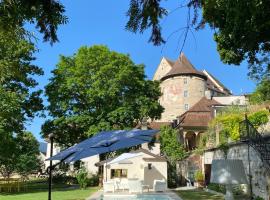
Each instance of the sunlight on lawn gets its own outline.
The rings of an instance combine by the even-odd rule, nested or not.
[[[202,200],[223,200],[224,198],[222,196],[216,195],[206,192],[202,190],[187,190],[185,191],[177,191],[177,194],[184,200],[197,200],[195,199]]]
[[[99,189],[96,187],[94,188],[90,188],[83,190],[78,189],[74,190],[52,191],[52,199],[55,200],[83,200],[87,197],[88,197],[96,191]],[[48,193],[47,191],[44,191],[40,192],[24,193],[14,194],[10,194],[4,195],[0,193],[0,199],[3,200],[47,200],[48,198]]]

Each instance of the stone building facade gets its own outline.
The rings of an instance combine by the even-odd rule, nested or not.
[[[226,96],[231,95],[231,92],[222,84],[208,72],[206,70],[200,71],[197,70],[186,57],[182,52],[180,56],[176,61],[172,61],[166,58],[162,59],[154,75],[153,80],[158,80],[161,82],[160,85],[162,95],[160,99],[160,103],[165,109],[159,122],[173,122],[177,117],[181,115],[187,111],[197,103],[204,97],[211,98],[211,96]]]

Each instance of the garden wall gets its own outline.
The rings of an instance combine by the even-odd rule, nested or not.
[[[261,159],[257,151],[255,151],[251,146],[250,148],[250,164],[252,180],[252,185],[253,193],[255,196],[259,196],[264,198],[266,200],[270,200],[270,172],[267,172]],[[242,143],[229,144],[228,159],[241,159],[243,162],[246,174],[249,175],[248,152],[248,147],[246,144]],[[211,149],[206,151],[203,156],[203,160],[204,166],[207,165],[211,165],[213,159],[223,159],[224,157],[224,152],[217,148],[213,149]],[[270,142],[270,138],[266,139]]]

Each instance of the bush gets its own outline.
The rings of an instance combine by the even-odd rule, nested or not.
[[[200,182],[204,181],[204,173],[203,175],[202,171],[196,171],[194,177],[196,182]]]
[[[87,179],[88,174],[85,169],[81,169],[81,171],[80,169],[76,176],[78,182],[81,189],[85,189],[87,187],[88,181],[88,177]]]
[[[52,179],[53,183],[60,183],[69,184],[71,185],[76,184],[78,183],[76,178],[71,176],[68,176],[64,173],[59,172],[54,174]]]
[[[99,184],[99,176],[97,175],[92,175],[90,179],[89,177],[87,180],[87,186],[93,187],[94,186],[98,186]]]

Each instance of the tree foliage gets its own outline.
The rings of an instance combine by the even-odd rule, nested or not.
[[[214,39],[217,43],[217,49],[223,62],[229,64],[234,64],[239,65],[242,61],[246,60],[248,61],[250,70],[249,76],[257,80],[269,75],[270,61],[269,62],[270,40],[269,30],[270,26],[268,22],[270,19],[270,13],[269,0],[242,0],[238,1],[232,0],[189,0],[185,5],[181,5],[179,1],[179,8],[188,9],[187,26],[183,29],[188,32],[192,28],[198,29],[203,28],[205,24],[209,24],[215,30]],[[164,4],[161,7],[161,0],[149,0],[145,1],[139,0],[131,0],[130,7],[128,14],[129,18],[127,25],[128,30],[135,32],[138,31],[142,32],[148,28],[152,29],[150,40],[155,45],[159,45],[165,42],[162,36],[160,24],[161,19],[165,17],[168,13]],[[198,20],[198,10],[202,8],[202,16],[201,20]],[[193,12],[193,17],[189,15]]]
[[[43,126],[43,136],[45,136],[53,130],[59,143],[67,145],[71,145],[80,141],[102,130],[131,128],[145,117],[148,117],[152,119],[159,118],[163,110],[158,101],[160,95],[159,83],[154,81],[145,80],[144,65],[135,65],[127,55],[121,54],[110,50],[104,46],[84,47],[79,48],[77,53],[70,57],[61,56],[57,67],[53,72],[53,76],[50,80],[50,82],[46,87],[46,93],[49,103],[48,109],[53,119],[46,122]]]
[[[35,52],[34,44],[26,40],[22,34],[17,34],[22,30],[7,32],[0,29],[0,46],[1,47],[0,56],[0,123],[7,132],[19,132],[23,130],[23,124],[25,121],[34,117],[35,113],[43,109],[42,100],[40,97],[41,90],[34,90],[38,83],[32,76],[38,76],[43,74],[43,71],[38,67],[30,63],[36,59],[32,56]]]
[[[24,132],[14,135],[8,134],[0,129],[0,134],[1,138],[0,143],[0,172],[3,177],[8,178],[15,172],[19,174],[23,177],[26,177],[40,168],[39,153],[39,145],[37,141],[33,135],[29,132]]]
[[[259,104],[263,102],[268,101],[270,100],[270,79],[268,78],[264,78],[257,86],[254,92],[251,94],[250,99],[251,103],[255,104]]]
[[[269,111],[265,109],[262,109],[258,111],[253,112],[239,108],[240,107],[233,107],[220,114],[214,119],[212,121],[210,124],[210,130],[214,131],[207,134],[211,134],[215,135],[216,128],[218,127],[219,131],[220,139],[220,143],[226,143],[228,142],[228,138],[234,141],[240,140],[239,123],[244,120],[245,114],[247,112],[247,116],[249,121],[252,123],[255,128],[259,128],[259,127],[268,123],[269,119]]]
[[[205,24],[209,24],[215,31],[214,35],[214,39],[217,43],[217,49],[223,62],[229,64],[234,64],[239,65],[242,61],[247,60],[249,64],[250,70],[249,76],[257,80],[269,75],[269,69],[270,63],[269,59],[270,41],[269,26],[270,15],[269,0],[241,0],[237,1],[233,0],[189,0],[184,2],[179,2],[179,6],[175,10],[187,11],[187,18],[182,19],[186,25],[183,29],[186,35],[193,27],[197,30],[204,27]],[[36,27],[44,36],[44,41],[56,42],[58,40],[56,31],[59,25],[67,23],[67,18],[65,15],[65,7],[60,1],[52,0],[33,0],[29,1],[19,0],[16,1],[4,0],[0,2],[0,29],[6,30],[14,29],[14,27],[19,27],[23,28],[25,22],[35,23]],[[127,12],[128,20],[126,24],[126,29],[133,32],[139,32],[141,33],[151,28],[151,33],[149,41],[156,45],[160,45],[165,42],[162,32],[161,20],[169,14],[164,0],[130,0],[130,5]]]
[[[35,116],[37,112],[43,109],[42,100],[40,97],[41,90],[35,89],[38,83],[33,77],[38,76],[43,74],[43,71],[38,67],[30,63],[35,59],[33,56],[35,49],[34,45],[26,39],[22,29],[16,28],[10,32],[9,30],[5,31],[0,28],[0,139],[0,172],[4,177],[8,177],[15,171],[19,172],[18,168],[18,164],[26,165],[26,160],[23,161],[19,149],[24,146],[19,146],[20,141],[19,139],[21,134],[24,134],[24,125]],[[29,153],[34,149],[28,148],[30,152],[24,151],[24,154]],[[27,145],[24,140],[21,145]],[[34,167],[33,163],[28,166]],[[34,157],[31,161],[35,162]]]
[[[168,126],[165,126],[161,128],[160,133],[160,147],[162,152],[164,153],[171,163],[174,163],[182,159],[186,156],[184,148],[182,144],[177,140],[178,136],[178,134],[177,129],[174,129]]]
[[[0,21],[0,29],[5,31],[9,31],[19,27],[22,28],[26,22],[31,23],[35,23],[36,27],[43,35],[44,41],[49,41],[52,43],[58,41],[57,34],[57,30],[59,25],[67,23],[67,18],[64,14],[65,10],[64,6],[57,0],[26,0],[28,1],[22,0],[2,0],[0,3],[0,14],[1,12]]]

